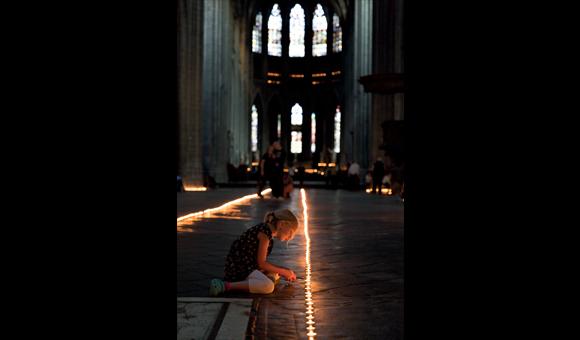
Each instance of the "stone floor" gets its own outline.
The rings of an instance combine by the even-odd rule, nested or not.
[[[244,339],[246,334],[252,310],[253,299],[241,299],[206,297],[184,297],[177,299],[177,340],[206,339],[221,339],[225,340],[234,339]]]
[[[311,242],[312,288],[316,339],[403,339],[403,203],[394,197],[339,190],[306,189],[309,209],[309,231]],[[240,233],[259,222],[267,211],[284,207],[302,213],[299,190],[295,190],[289,200],[272,200],[268,194],[265,199],[250,199],[232,207],[226,211],[201,218],[185,220],[178,223],[177,244],[177,297],[208,297],[209,280],[214,277],[222,277],[224,260],[231,243]],[[287,245],[276,241],[269,261],[292,268],[300,279],[293,283],[281,281],[271,295],[227,294],[226,298],[253,298],[256,317],[247,329],[248,335],[256,339],[307,339],[304,286],[305,268],[305,239],[302,228],[293,241]],[[213,191],[177,193],[178,217],[187,213],[218,206],[230,200],[254,193],[254,188],[224,188]]]

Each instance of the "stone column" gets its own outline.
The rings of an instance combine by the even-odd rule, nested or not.
[[[342,144],[341,151],[343,155],[342,160],[357,160],[363,169],[368,166],[369,156],[368,144],[371,107],[371,95],[364,92],[364,88],[358,81],[361,76],[372,74],[372,10],[373,0],[361,0],[355,2],[353,11],[350,19],[354,21],[349,27],[345,50],[347,54],[345,72],[345,108],[341,108],[343,115],[342,119],[344,126],[341,134]],[[352,131],[354,138],[350,138]]]
[[[227,173],[226,168],[229,156],[231,135],[228,131],[230,127],[226,118],[230,94],[230,85],[225,83],[229,80],[228,66],[223,55],[227,52],[228,31],[225,27],[228,15],[227,8],[229,1],[222,1],[204,0],[204,45],[203,53],[204,57],[203,64],[203,99],[204,129],[204,166],[207,173],[215,179],[218,183],[227,181]]]
[[[236,9],[234,0],[206,0],[204,11],[203,86],[203,116],[205,129],[204,140],[204,170],[215,179],[217,183],[224,183],[228,181],[227,172],[227,163],[229,162],[236,166],[241,162],[248,162],[250,149],[249,142],[250,137],[249,133],[250,113],[251,103],[249,85],[251,77],[249,73],[249,42],[247,38],[250,28],[247,17],[241,11]]]
[[[375,47],[373,53],[373,74],[390,73],[403,73],[402,30],[402,0],[374,0],[373,15],[373,22],[374,30],[373,39]],[[383,142],[383,137],[382,124],[386,121],[403,120],[403,93],[391,94],[386,94],[372,93],[372,101],[371,134],[369,142],[369,150],[373,159],[383,154],[379,147]]]
[[[403,30],[403,19],[404,15],[403,8],[404,4],[403,0],[394,0],[395,5],[394,8],[394,46],[393,50],[394,56],[394,72],[404,74],[404,53]],[[394,120],[404,120],[404,93],[399,93],[394,95]]]
[[[178,135],[178,175],[182,177],[185,187],[202,186],[203,182],[202,170],[201,109],[202,92],[201,88],[202,36],[203,5],[201,0],[179,0],[178,5],[178,123],[177,131]]]
[[[373,15],[373,41],[374,45],[373,56],[373,63],[372,74],[393,73],[393,12],[391,9],[393,6],[393,0],[374,0]],[[383,141],[383,137],[382,122],[389,120],[393,120],[393,94],[388,94],[372,93],[372,100],[371,129],[369,141],[370,159],[375,159],[384,153],[379,148]]]
[[[232,33],[232,38],[229,43],[231,44],[228,62],[230,63],[231,74],[230,81],[232,94],[230,98],[230,108],[229,113],[233,136],[232,154],[230,156],[230,161],[236,166],[241,163],[247,164],[251,161],[250,150],[250,115],[252,99],[250,95],[250,87],[252,76],[250,73],[250,67],[251,39],[249,38],[251,22],[241,11],[236,11],[234,15],[230,17],[230,22],[228,25]]]

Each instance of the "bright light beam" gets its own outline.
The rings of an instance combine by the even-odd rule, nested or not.
[[[314,323],[315,325],[314,316],[314,303],[312,298],[311,285],[311,271],[310,252],[311,241],[308,230],[309,223],[308,222],[308,210],[306,200],[306,194],[304,189],[300,189],[302,201],[303,211],[303,217],[304,233],[306,241],[306,250],[305,254],[306,264],[305,291],[306,317],[306,327],[308,340],[314,340],[316,335],[315,331]]]
[[[192,213],[177,218],[177,222],[190,218],[202,215],[207,214],[224,209],[230,206],[231,205],[239,203],[245,200],[253,198],[257,198],[258,196],[257,194],[253,194],[251,195],[247,195],[242,197],[226,203],[218,207],[214,208],[205,209],[205,210]],[[262,191],[261,194],[264,195],[270,192],[271,192],[271,188],[269,188]]]
[[[194,191],[207,191],[207,188],[205,187],[191,187],[184,185],[184,190],[189,192]]]

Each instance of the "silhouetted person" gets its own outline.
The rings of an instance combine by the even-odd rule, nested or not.
[[[228,182],[234,182],[238,180],[238,173],[237,169],[232,163],[228,162],[227,165]]]
[[[381,194],[383,177],[385,176],[385,167],[381,157],[379,157],[375,162],[373,166],[372,176],[373,184],[372,191],[373,193],[377,193],[377,187],[379,196]]]
[[[274,148],[271,144],[267,149],[266,153],[263,154],[260,160],[258,168],[258,189],[257,193],[260,198],[264,198],[261,194],[269,178],[272,171],[274,154],[273,152]]]
[[[372,188],[372,171],[368,170],[365,176],[365,190],[367,189],[371,190]]]
[[[283,180],[284,166],[286,155],[279,141],[272,142],[273,150],[273,161],[272,172],[270,175],[270,186],[272,189],[272,196],[275,198],[283,197]]]
[[[353,162],[348,168],[347,176],[348,180],[348,187],[351,189],[355,190],[359,190],[360,180],[360,168],[359,164],[355,161],[353,161]]]
[[[391,182],[392,194],[401,196],[402,190],[403,192],[404,178],[403,172],[404,170],[404,163],[400,163],[402,164],[395,164],[391,171]]]
[[[177,176],[177,192],[181,192],[185,191],[184,189],[182,177],[181,176]]]
[[[290,172],[290,168],[288,173],[284,173],[283,178],[283,197],[286,198],[290,198],[290,195],[293,190],[293,179],[291,171]]]
[[[300,188],[303,188],[304,184],[305,171],[305,167],[301,164],[297,169],[297,174],[298,178],[297,179],[299,180],[299,184]]]

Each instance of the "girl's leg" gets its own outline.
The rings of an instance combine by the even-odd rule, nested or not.
[[[249,290],[252,293],[265,294],[269,294],[273,292],[275,286],[273,281],[267,276],[259,270],[255,270],[248,276]]]
[[[249,292],[249,282],[248,280],[236,282],[228,282],[221,279],[213,279],[210,281],[209,296],[217,296],[222,294],[227,291],[244,291]]]
[[[258,270],[256,270],[249,275],[247,280],[243,281],[233,282],[226,282],[226,290],[233,290],[244,291],[248,292],[252,291],[252,287],[257,288],[253,290],[268,290],[269,287],[264,287],[269,285],[268,280],[273,283],[277,282],[280,278],[280,274],[279,276],[278,273],[263,273]]]
[[[261,294],[268,294],[273,292],[275,284],[273,283],[279,278],[279,274],[271,273],[267,275],[258,270],[254,270],[248,277],[247,280],[235,282],[228,282],[218,279],[213,279],[210,284],[210,296],[216,296],[228,291],[242,291]]]
[[[248,280],[236,282],[226,282],[226,290],[251,291],[251,287],[258,289],[267,290],[271,287],[262,287],[270,284],[265,280],[268,279],[275,284],[280,278],[279,274],[275,273],[271,273],[267,272],[265,273],[256,270],[257,273],[252,272],[248,278]],[[250,280],[252,280],[252,287],[250,284]]]
[[[226,282],[226,290],[228,291],[232,290],[233,291],[249,291],[249,281],[247,280],[243,281],[235,282]]]

